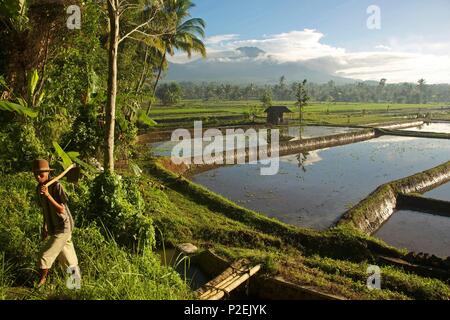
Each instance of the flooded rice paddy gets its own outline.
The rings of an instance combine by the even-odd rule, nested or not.
[[[437,199],[439,200],[450,201],[450,182],[437,188],[425,194],[426,197]],[[450,234],[450,229],[449,232]]]
[[[367,196],[381,184],[426,170],[448,161],[450,157],[450,141],[446,140],[384,136],[379,138],[354,144],[287,156],[280,158],[280,170],[276,176],[260,176],[260,164],[248,164],[222,167],[196,175],[192,180],[234,201],[243,206],[290,224],[322,230],[329,227],[348,209]]]
[[[428,132],[441,133],[449,133],[450,135],[450,122],[448,123],[440,122],[442,123],[436,122],[428,124],[421,125],[423,126],[409,128],[403,129],[401,130],[408,131]]]
[[[294,127],[283,128],[281,131],[282,134],[295,138],[304,138],[302,139],[314,138],[345,133],[353,131],[357,131],[359,129],[354,129],[346,127],[341,127],[319,126],[305,126],[301,127],[297,126],[292,126]]]
[[[391,245],[400,248],[404,248],[409,251],[430,253],[442,257],[450,256],[450,219],[446,217],[436,216],[430,214],[406,210],[396,211],[392,216],[374,235]]]

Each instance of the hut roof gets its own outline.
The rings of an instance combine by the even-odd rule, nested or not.
[[[288,108],[285,106],[272,106],[268,108],[263,112],[267,113],[271,112],[282,113],[292,113],[292,111]]]

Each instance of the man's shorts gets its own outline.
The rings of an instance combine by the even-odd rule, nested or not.
[[[72,235],[69,231],[69,233],[62,233],[50,236],[42,249],[40,254],[40,258],[39,267],[42,269],[50,269],[57,258],[65,267],[74,267],[78,266],[78,261],[74,247],[73,243],[71,240]]]

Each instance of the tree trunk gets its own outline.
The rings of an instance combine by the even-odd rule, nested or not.
[[[114,156],[115,114],[117,90],[117,74],[118,70],[117,65],[119,37],[119,22],[120,18],[118,12],[118,0],[108,1],[108,12],[110,28],[109,43],[108,83],[107,96],[107,103],[105,111],[106,115],[105,153],[104,162],[105,171],[114,172]]]
[[[142,72],[136,87],[136,88],[135,92],[137,96],[140,93],[144,83],[145,83],[145,77],[147,73],[147,67],[148,51],[149,49],[147,45],[145,49],[145,54],[143,66]]]
[[[301,105],[299,108],[299,117],[300,125],[302,125],[303,121],[303,108]]]
[[[166,52],[164,52],[164,54],[161,60],[161,65],[160,63],[158,74],[156,79],[155,82],[153,90],[153,96],[157,95],[156,94],[156,90],[158,85],[158,83],[160,79],[163,67],[166,57]],[[152,104],[152,100],[150,100],[147,110],[146,114],[149,115],[151,108]]]

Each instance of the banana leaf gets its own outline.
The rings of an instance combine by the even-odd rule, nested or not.
[[[32,118],[36,118],[38,116],[38,112],[35,111],[25,105],[21,104],[18,104],[3,100],[0,100],[0,110],[12,112],[15,112],[21,115]]]

